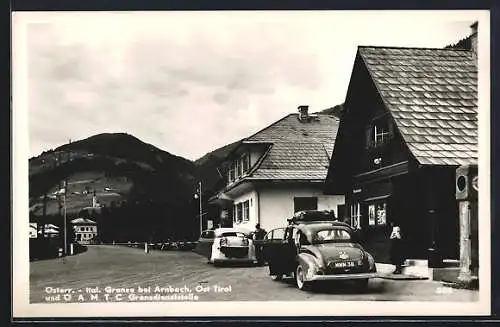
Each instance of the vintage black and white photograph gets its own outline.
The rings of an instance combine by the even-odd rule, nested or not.
[[[454,315],[490,314],[489,86],[489,11],[455,11],[302,11],[14,12],[13,17],[13,315],[21,317],[163,316]]]

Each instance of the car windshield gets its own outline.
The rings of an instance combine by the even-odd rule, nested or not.
[[[342,242],[349,241],[351,240],[351,236],[349,232],[344,229],[336,228],[338,229],[328,229],[320,230],[314,233],[312,238],[313,242],[313,243],[318,244],[336,242]]]

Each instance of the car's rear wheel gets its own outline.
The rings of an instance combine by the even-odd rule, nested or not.
[[[295,276],[297,288],[305,291],[310,289],[311,287],[311,283],[307,281],[305,281],[305,274],[304,270],[301,265],[298,265],[296,271]]]

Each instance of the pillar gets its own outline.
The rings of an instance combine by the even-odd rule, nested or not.
[[[471,206],[470,201],[459,201],[459,213],[460,235],[460,271],[458,279],[462,281],[470,281],[472,278],[472,273],[471,268],[472,260],[471,253],[472,255],[471,242]]]
[[[456,198],[458,203],[460,234],[460,272],[458,278],[459,281],[469,283],[475,278],[476,271],[478,264],[477,260],[473,260],[473,255],[477,256],[478,247],[477,240],[478,235],[477,228],[478,213],[476,209],[478,201],[478,172],[477,165],[460,166],[456,171]]]

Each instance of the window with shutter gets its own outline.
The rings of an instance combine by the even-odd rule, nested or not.
[[[248,200],[243,203],[243,220],[245,221],[249,221],[250,217],[249,208],[249,202]]]

